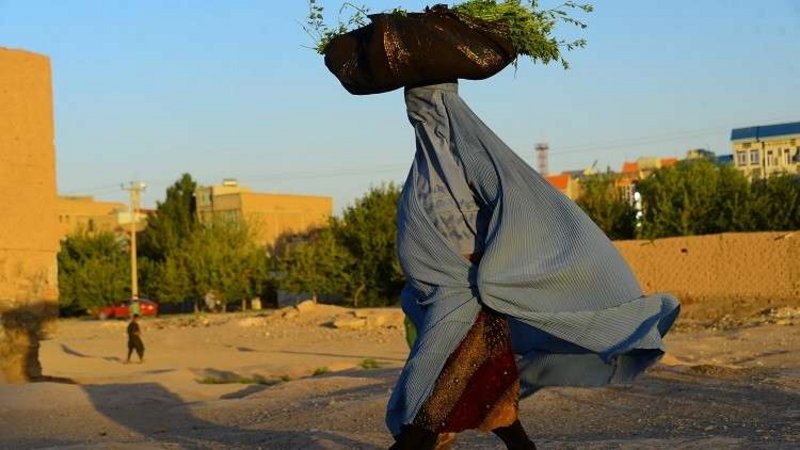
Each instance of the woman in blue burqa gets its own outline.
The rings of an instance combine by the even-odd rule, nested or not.
[[[609,239],[575,203],[560,193],[506,146],[469,108],[459,96],[456,82],[405,88],[407,113],[416,135],[416,155],[398,204],[398,253],[408,281],[402,293],[402,307],[417,329],[417,337],[388,405],[387,424],[396,440],[393,449],[434,449],[438,436],[473,429],[494,432],[511,449],[535,449],[518,418],[518,401],[545,386],[596,386],[630,381],[664,355],[662,339],[678,315],[678,301],[665,294],[644,295],[636,279]]]

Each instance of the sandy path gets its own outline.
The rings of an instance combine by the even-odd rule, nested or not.
[[[320,307],[293,317],[276,313],[269,317],[231,315],[197,319],[185,317],[144,321],[147,348],[146,363],[123,365],[124,322],[63,321],[53,338],[43,343],[41,360],[47,375],[72,378],[81,384],[41,383],[0,387],[0,449],[70,448],[111,449],[312,449],[387,448],[392,442],[382,422],[385,404],[406,353],[398,310],[373,310],[370,317],[383,316],[384,325],[358,330],[336,329],[323,325],[350,313],[339,308]],[[719,331],[686,331],[669,336],[670,355],[634,385],[592,389],[561,388],[545,390],[521,403],[523,421],[542,449],[707,449],[800,448],[800,324],[793,318],[780,325],[770,324]],[[499,441],[491,436],[467,432],[457,438],[456,449],[500,449]],[[292,379],[275,384],[202,384],[196,380],[222,380],[258,375],[267,380]],[[377,360],[382,368],[367,370],[358,366],[367,359]],[[309,376],[324,367],[332,371],[316,376]]]

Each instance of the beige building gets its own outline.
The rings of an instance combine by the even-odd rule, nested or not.
[[[57,314],[57,261],[58,244],[56,202],[57,193],[56,184],[53,114],[50,64],[48,57],[24,51],[0,48],[0,203],[2,210],[0,218],[0,382],[15,382],[33,378],[42,374],[38,359],[38,340],[44,325]]]
[[[634,203],[634,194],[636,190],[636,184],[641,180],[649,176],[658,169],[670,167],[678,164],[678,158],[639,157],[635,162],[624,161],[618,178],[615,183],[616,187],[620,190],[622,197],[632,204]]]
[[[122,225],[121,221],[129,222],[129,215],[127,206],[120,202],[110,202],[98,201],[90,196],[57,196],[57,210],[58,232],[59,238],[62,239],[80,230],[91,232],[98,231],[108,231],[115,232],[119,231]]]
[[[201,221],[217,216],[247,219],[256,229],[260,243],[271,246],[282,234],[303,232],[310,228],[325,225],[332,213],[332,198],[321,196],[292,195],[261,193],[254,193],[248,188],[240,185],[234,180],[226,180],[220,185],[199,187],[196,192],[197,213]]]
[[[732,129],[731,135],[735,167],[745,173],[749,178],[756,179],[766,178],[772,175],[785,173],[794,174],[800,173],[800,122]]]

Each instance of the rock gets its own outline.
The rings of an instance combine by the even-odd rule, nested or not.
[[[263,320],[260,318],[256,317],[252,317],[250,318],[246,318],[239,321],[238,320],[238,325],[241,327],[248,327],[259,326],[263,324]]]
[[[378,328],[384,326],[388,321],[388,317],[383,314],[374,314],[366,317],[367,326],[370,328]]]
[[[339,329],[361,329],[366,328],[367,324],[367,320],[364,318],[357,318],[359,317],[352,318],[348,318],[338,318],[334,319],[333,323],[333,327]]]
[[[296,310],[300,313],[306,313],[312,311],[317,308],[317,303],[313,300],[308,299],[310,300],[306,300],[299,303],[295,306]]]
[[[282,318],[286,319],[290,319],[295,318],[299,315],[299,311],[295,309],[291,309],[287,310],[282,313]]]

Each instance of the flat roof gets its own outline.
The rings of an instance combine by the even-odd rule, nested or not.
[[[800,122],[791,122],[793,123],[788,123],[769,125],[757,126],[733,129],[731,133],[731,141],[747,139],[759,139],[782,136],[795,135],[800,135]]]

